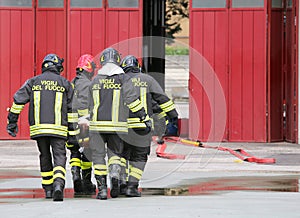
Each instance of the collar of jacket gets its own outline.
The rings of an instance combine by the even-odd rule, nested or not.
[[[124,72],[121,67],[120,67],[117,65],[113,63],[106,63],[102,68],[98,70],[98,74],[101,75],[110,76],[120,74],[124,74]]]
[[[56,68],[49,68],[44,71],[41,72],[44,73],[48,73],[46,72],[52,73],[56,73],[54,74],[60,75],[60,71],[59,73]]]

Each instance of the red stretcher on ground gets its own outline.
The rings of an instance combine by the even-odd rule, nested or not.
[[[161,139],[153,139],[153,140],[157,145],[156,153],[157,157],[169,159],[185,159],[185,155],[175,154],[164,152],[167,147],[166,142],[179,143],[185,145],[198,147],[203,148],[207,148],[214,149],[222,151],[225,151],[230,153],[238,158],[243,161],[256,163],[263,164],[272,164],[276,162],[277,161],[273,158],[259,158],[252,155],[246,152],[245,150],[241,149],[234,149],[218,146],[213,146],[205,145],[199,141],[195,141],[188,139],[184,139],[179,137],[173,136],[166,136]]]

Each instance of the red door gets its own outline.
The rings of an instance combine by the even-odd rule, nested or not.
[[[214,141],[227,140],[228,134],[227,116],[228,106],[228,33],[229,29],[228,16],[228,6],[226,0],[192,0],[190,9],[190,44],[192,49],[190,49],[190,79],[189,83],[190,91],[189,132],[189,137],[202,140]]]
[[[245,0],[232,0],[230,12],[230,32],[229,43],[230,47],[229,64],[230,68],[229,101],[229,111],[228,115],[229,119],[229,141],[251,141],[262,142],[267,140],[267,104],[267,73],[266,69],[267,65],[267,27],[266,23],[267,17],[267,1],[261,0],[255,0],[251,1]]]
[[[72,79],[75,75],[76,68],[79,57],[84,54],[90,54],[96,57],[105,47],[105,12],[102,1],[96,0],[89,1],[75,0],[69,0],[68,3],[68,53],[67,57],[68,67],[68,79]]]
[[[190,137],[203,140],[216,141],[222,140],[239,141],[267,141],[267,107],[267,30],[266,20],[267,16],[267,1],[261,0],[233,0],[229,1],[223,0],[193,0],[191,3],[190,25],[191,37],[191,47],[203,57],[202,60],[196,60],[194,51],[190,55],[190,115],[193,119],[189,120]],[[223,91],[218,93],[218,83]]]
[[[0,76],[0,91],[1,95],[0,100],[0,118],[1,122],[0,135],[1,139],[12,139],[6,132],[6,126],[7,114],[6,110],[12,103],[13,99],[13,95],[17,90],[26,80],[34,75],[34,9],[32,0],[18,1],[4,0],[6,1],[0,1]],[[19,129],[18,138],[21,139],[28,138],[29,132],[29,128],[27,120],[28,108],[25,107],[19,119]]]
[[[138,57],[142,57],[142,38],[143,34],[142,23],[143,16],[142,11],[143,9],[142,0],[121,0],[123,1],[115,0],[106,0],[105,9],[106,7],[105,40],[106,48],[111,46],[117,49],[121,53],[122,57],[130,54]]]
[[[28,78],[41,73],[41,66],[44,56],[49,53],[55,53],[65,59],[63,76],[71,80],[75,75],[75,70],[78,58],[83,54],[88,53],[97,56],[105,48],[109,46],[113,46],[120,50],[122,55],[132,54],[141,57],[142,53],[142,0],[91,0],[87,1],[77,0],[1,0],[0,5],[0,53],[1,57],[0,76],[1,102],[0,100],[1,120],[6,121],[7,114],[5,109],[12,104],[12,97],[15,92]],[[27,105],[20,116],[18,139],[29,138],[29,130],[27,118]],[[4,139],[11,139],[6,132],[6,122],[1,122],[0,137]]]
[[[292,142],[296,142],[298,131],[298,113],[297,115],[298,107],[298,91],[297,61],[297,24],[297,7],[296,0],[285,0],[285,14],[286,18],[285,27],[284,50],[285,51],[284,60],[285,98],[286,103],[285,132],[285,137],[286,141]]]
[[[66,27],[66,0],[55,0],[51,1],[47,0],[37,0],[36,17],[35,16],[36,24],[36,40],[35,38],[36,46],[36,70],[37,74],[41,74],[41,65],[44,57],[49,53],[55,53],[60,57],[66,59],[66,32],[67,34]],[[64,62],[65,71],[63,72],[63,76],[67,71],[67,66]]]
[[[268,108],[268,118],[268,141],[280,141],[284,140],[284,107],[285,109],[284,100],[284,83],[283,68],[283,64],[284,24],[284,0],[276,0],[278,1],[273,1],[269,10],[269,14],[270,14],[268,22],[270,25],[270,30],[268,33],[268,49],[269,47],[268,64],[269,68],[268,69],[268,103],[269,101]]]

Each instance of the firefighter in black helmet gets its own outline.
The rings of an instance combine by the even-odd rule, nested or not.
[[[42,186],[45,191],[46,198],[53,198],[53,201],[62,201],[65,182],[66,151],[65,146],[68,137],[70,141],[76,141],[78,114],[72,111],[72,107],[73,89],[71,83],[59,74],[63,71],[63,59],[59,58],[56,54],[49,54],[45,56],[42,65],[42,74],[28,79],[25,83],[14,95],[14,101],[9,111],[8,118],[7,131],[11,136],[15,137],[18,131],[17,123],[19,115],[26,103],[29,103],[29,112],[30,138],[36,140],[40,155],[40,168],[42,179]],[[50,146],[52,149],[52,154],[51,156]]]
[[[94,166],[94,172],[98,187],[98,191],[97,199],[107,199],[107,192],[106,177],[109,173],[111,193],[110,194],[112,198],[118,197],[119,193],[119,184],[121,165],[120,156],[123,150],[123,142],[121,138],[121,135],[127,134],[128,130],[127,126],[128,108],[134,113],[139,120],[149,127],[152,125],[150,120],[143,107],[142,107],[138,96],[132,87],[130,81],[130,79],[119,66],[121,60],[118,51],[112,48],[107,48],[100,54],[100,62],[102,66],[93,80],[90,89],[90,105],[91,117],[89,129],[90,133],[90,146],[92,150],[92,158]],[[106,154],[105,145],[107,146],[108,166],[108,171],[107,168],[105,158]]]
[[[121,161],[123,166],[121,176],[120,192],[128,197],[140,197],[141,193],[137,189],[150,153],[150,147],[152,138],[152,134],[148,131],[146,126],[131,112],[128,119],[128,135],[124,137],[124,148]],[[132,84],[137,93],[139,93],[142,104],[150,118],[153,114],[153,102],[156,102],[166,115],[175,123],[178,118],[178,114],[173,103],[166,95],[156,80],[148,74],[141,73],[141,68],[137,58],[131,55],[127,55],[122,61],[121,66],[125,73],[125,74],[130,76]],[[129,169],[128,180],[127,182],[125,171],[126,163],[125,159],[129,160]]]

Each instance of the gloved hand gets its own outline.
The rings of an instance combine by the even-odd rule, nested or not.
[[[74,135],[68,135],[67,144],[69,145],[73,145],[73,147],[79,147],[79,144],[76,136]]]
[[[152,122],[147,114],[146,116],[142,117],[141,120],[146,126],[146,128],[144,132],[147,134],[150,132],[151,132],[152,128]]]
[[[11,137],[16,137],[16,135],[18,132],[18,125],[17,125],[19,114],[14,113],[10,111],[10,108],[8,108],[8,113],[9,111],[7,119],[7,128],[6,128],[9,135],[13,136]]]
[[[18,127],[17,123],[8,123],[7,126],[7,128],[6,128],[9,135],[13,136],[11,137],[16,137],[16,135],[18,132]]]
[[[165,134],[164,136],[178,136],[178,117],[176,117],[168,119],[169,122],[168,122]]]

